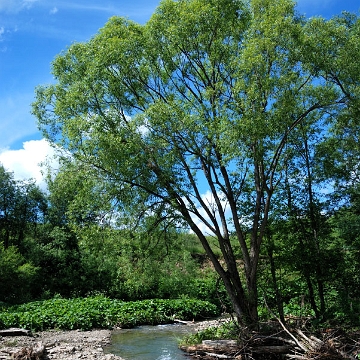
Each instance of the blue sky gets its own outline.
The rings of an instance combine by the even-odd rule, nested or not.
[[[14,171],[17,178],[24,178],[33,177],[37,179],[41,177],[37,164],[50,151],[48,146],[37,130],[35,119],[30,113],[30,105],[34,98],[34,90],[37,85],[51,83],[53,79],[50,70],[50,65],[54,57],[74,42],[86,41],[98,31],[112,15],[125,16],[140,23],[145,23],[154,11],[159,2],[158,0],[114,0],[0,0],[0,161],[9,170]],[[319,15],[326,17],[330,17],[344,10],[357,13],[360,8],[360,0],[298,0],[297,10],[308,17]]]

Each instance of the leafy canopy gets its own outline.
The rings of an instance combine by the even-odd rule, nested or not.
[[[356,107],[358,92],[358,74],[356,65],[346,65],[357,43],[355,35],[359,33],[356,19],[344,17],[327,21],[317,18],[307,21],[294,13],[294,3],[289,0],[254,0],[250,1],[228,0],[163,0],[147,24],[140,25],[123,18],[113,17],[89,42],[73,44],[53,61],[53,72],[58,83],[37,88],[33,110],[45,135],[71,153],[74,160],[109,185],[115,198],[132,211],[146,210],[163,218],[181,221],[197,235],[225,284],[238,314],[257,306],[256,276],[261,244],[266,230],[273,195],[282,177],[300,124],[304,130],[341,116],[348,118]],[[244,262],[247,295],[245,296],[230,238],[231,233],[235,234]],[[220,265],[206,237],[207,233],[213,235],[218,241],[226,266]]]

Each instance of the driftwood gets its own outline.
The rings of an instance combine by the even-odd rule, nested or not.
[[[201,344],[196,345],[192,346],[180,346],[181,350],[191,355],[200,356],[208,358],[230,359],[234,359],[234,355],[241,350],[241,348],[236,341],[232,340],[203,340]]]
[[[320,334],[321,338],[313,335],[305,333],[305,330],[297,329],[288,329],[285,325],[281,323],[283,329],[277,332],[273,335],[266,335],[255,333],[244,332],[240,341],[230,340],[219,340],[215,341],[205,340],[200,344],[192,346],[182,347],[180,348],[194,358],[211,359],[237,359],[248,360],[269,358],[270,359],[282,359],[287,358],[291,360],[309,360],[313,359],[322,360],[341,360],[346,359],[353,360],[357,360],[357,355],[360,351],[360,344],[357,340],[355,344],[346,337],[334,336],[337,334]]]
[[[172,320],[176,323],[178,323],[186,325],[192,324],[195,322],[193,321],[186,321],[178,319],[173,318],[175,319]]]
[[[201,344],[196,345],[192,346],[182,346],[181,349],[187,352],[203,352],[207,351],[212,352],[220,352],[218,353],[229,351],[236,351],[240,349],[240,347],[238,346],[236,341],[232,340],[203,340]]]
[[[8,329],[0,330],[0,336],[32,336],[31,331],[26,329],[20,328],[10,328]]]
[[[212,357],[216,359],[234,359],[234,357],[232,356],[222,354],[212,353],[205,352],[205,355],[208,357]]]
[[[233,349],[231,348],[237,349],[238,347],[237,341],[233,340],[203,340],[202,342],[203,346],[209,346],[209,347],[222,350],[223,349]]]

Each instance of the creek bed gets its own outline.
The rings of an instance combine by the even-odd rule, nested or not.
[[[178,348],[178,341],[185,335],[195,331],[194,327],[180,324],[167,324],[169,325],[147,326],[142,326],[130,329],[114,330],[111,339],[111,344],[105,348],[105,352],[114,354],[119,356],[125,360],[186,360],[186,354]]]

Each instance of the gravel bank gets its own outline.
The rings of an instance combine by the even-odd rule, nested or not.
[[[111,343],[111,330],[102,330],[82,331],[78,330],[68,331],[63,331],[51,330],[35,333],[31,336],[0,336],[0,360],[8,360],[12,359],[11,354],[19,351],[24,348],[32,348],[40,342],[45,346],[46,353],[42,360],[74,360],[78,359],[97,360],[124,360],[116,355],[104,353],[104,348]],[[192,327],[197,331],[204,329],[211,326],[218,326],[224,322],[229,321],[229,317],[216,320],[197,322],[187,322],[188,326]]]
[[[83,359],[92,360],[122,360],[121,357],[111,354],[104,354],[104,347],[110,344],[111,338],[111,330],[103,330],[81,331],[77,330],[71,331],[58,331],[54,330],[35,333],[33,336],[5,336],[0,338],[0,360],[5,360],[12,359],[11,354],[20,350],[25,347],[31,348],[40,342],[45,346],[46,354],[43,359],[50,360],[54,359],[69,360]]]

